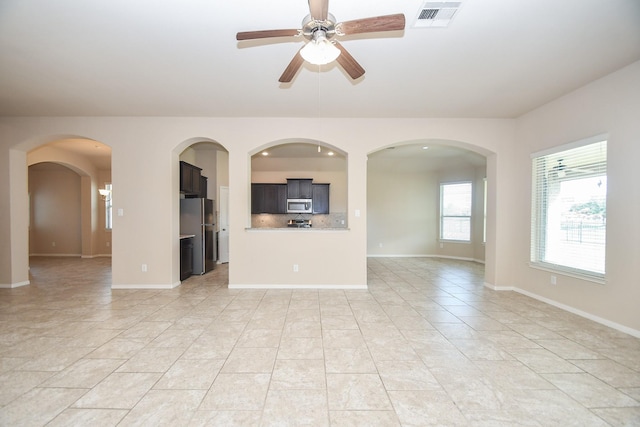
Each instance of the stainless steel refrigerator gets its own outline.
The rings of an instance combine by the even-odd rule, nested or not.
[[[215,221],[214,201],[209,199],[197,198],[186,198],[180,200],[180,234],[185,235],[194,235],[193,253],[193,274],[203,274],[214,269],[216,260]]]

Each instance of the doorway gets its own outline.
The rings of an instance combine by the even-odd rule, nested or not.
[[[391,146],[369,154],[367,170],[367,210],[368,214],[367,253],[368,257],[438,257],[474,261],[484,263],[485,257],[485,188],[487,165],[486,156],[455,145],[450,141],[438,140],[425,140]],[[449,184],[462,184],[470,189],[465,195],[468,199],[462,204],[466,209],[456,213],[456,220],[464,226],[464,238],[450,238],[444,232],[442,202],[442,186]]]
[[[97,190],[111,183],[111,147],[96,141],[84,138],[67,138],[53,141],[35,148],[27,153],[29,199],[30,208],[29,241],[29,255],[38,255],[60,257],[78,257],[82,258],[111,257],[111,229],[107,225],[107,205]]]

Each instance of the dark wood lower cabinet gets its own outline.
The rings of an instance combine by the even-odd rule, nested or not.
[[[188,278],[192,275],[193,271],[193,238],[181,238],[180,241],[180,281],[184,280]]]

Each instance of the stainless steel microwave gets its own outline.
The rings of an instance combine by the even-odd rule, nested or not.
[[[312,199],[287,199],[287,213],[312,213]]]

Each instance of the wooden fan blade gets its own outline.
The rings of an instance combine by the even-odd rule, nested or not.
[[[387,15],[342,22],[336,25],[336,32],[342,35],[348,35],[365,33],[401,30],[405,29],[405,18],[404,14],[395,14],[391,15]]]
[[[318,21],[325,21],[328,16],[328,0],[308,0],[311,18]]]
[[[336,60],[349,75],[354,80],[364,75],[365,71],[360,65],[343,46],[339,43],[335,41],[335,45],[341,52],[339,56],[338,56]]]
[[[267,38],[295,36],[299,34],[299,29],[279,29],[277,30],[264,30],[256,31],[238,32],[236,36],[236,40],[247,40]]]
[[[279,79],[279,82],[284,83],[292,82],[291,81],[304,62],[304,60],[301,55],[299,50],[289,64]]]

